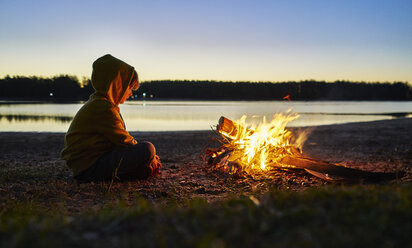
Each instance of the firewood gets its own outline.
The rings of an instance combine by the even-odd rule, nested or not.
[[[291,155],[286,156],[275,162],[267,165],[270,168],[289,168],[302,169],[311,174],[324,180],[338,182],[352,181],[357,182],[361,181],[370,182],[375,182],[395,179],[403,176],[405,172],[393,173],[373,172],[360,170],[346,167],[322,161],[315,160],[309,157],[302,155],[298,149],[292,147],[291,151],[292,151]],[[253,134],[253,130],[248,129],[222,116],[219,120],[219,123],[216,130],[224,137],[232,139],[236,138],[239,133],[244,133]],[[228,152],[226,151],[224,156],[215,156],[211,164],[215,166],[217,165],[222,157],[226,157]]]
[[[217,130],[219,133],[229,137],[229,138],[233,138],[237,136],[238,132],[242,130],[244,127],[239,126],[238,124],[223,116],[221,116],[219,120],[219,123],[217,127]]]
[[[391,180],[399,178],[403,176],[403,172],[395,173],[373,172],[350,168],[334,164],[329,163],[322,161],[318,161],[311,158],[302,156],[300,157],[287,156],[282,158],[281,162],[289,165],[293,165],[306,171],[311,174],[325,179],[328,178],[330,182],[335,180],[340,181],[345,180],[354,181],[377,182],[387,180]]]

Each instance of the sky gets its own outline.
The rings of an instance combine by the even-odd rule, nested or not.
[[[109,53],[135,67],[141,80],[176,79],[238,81],[296,81],[310,79],[331,81],[344,80],[375,82],[412,81],[412,0],[270,0],[203,0],[145,0],[101,0],[97,1],[77,0],[0,0],[0,78],[17,75],[49,77],[66,74],[90,78],[93,61],[105,54]]]

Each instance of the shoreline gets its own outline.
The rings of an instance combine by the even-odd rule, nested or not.
[[[313,125],[309,126],[299,126],[285,127],[290,130],[297,129],[311,129],[329,127],[333,128],[334,127],[338,128],[340,126],[355,125],[378,124],[378,125],[391,122],[392,123],[399,121],[407,120],[411,120],[412,124],[412,112],[399,113],[401,114],[410,114],[411,116],[406,117],[403,115],[395,115],[398,113],[384,113],[379,115],[389,115],[395,117],[392,119],[379,120],[367,121],[355,122],[351,122],[332,124]],[[167,131],[169,130],[163,131],[127,131],[131,134],[139,134],[160,133],[169,133],[202,132],[209,132],[213,131],[212,129],[206,130],[177,130]],[[57,132],[49,131],[1,131],[0,129],[0,134],[8,133],[12,134],[19,133],[24,133],[31,134],[29,133],[38,134],[65,134],[65,131],[55,131]],[[372,114],[358,114],[361,115],[374,115]],[[352,114],[347,114],[350,115]]]

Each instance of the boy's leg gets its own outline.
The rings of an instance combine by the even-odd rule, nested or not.
[[[133,146],[124,147],[105,154],[90,168],[81,174],[76,178],[80,181],[109,181],[114,178],[123,181],[139,179],[145,179],[151,175],[152,171],[150,165],[156,154],[156,150],[152,143],[148,142],[141,142]]]
[[[116,175],[119,179],[124,181],[126,180],[145,179],[152,175],[152,170],[150,166],[156,154],[155,148],[153,144],[149,142],[142,142],[130,147],[126,147],[123,154],[121,158],[121,164],[119,160],[119,164],[121,165],[116,167],[117,171]]]

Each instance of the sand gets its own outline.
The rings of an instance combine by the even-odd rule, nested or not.
[[[105,203],[109,200],[99,191],[110,192],[131,198],[142,197],[156,201],[173,198],[179,200],[198,197],[211,201],[226,198],[231,195],[246,194],[250,192],[264,192],[269,187],[275,187],[284,190],[303,190],[309,187],[323,187],[327,182],[302,172],[280,172],[270,179],[258,179],[251,177],[244,178],[228,175],[220,171],[212,170],[202,158],[205,148],[219,146],[216,133],[209,131],[155,132],[134,132],[130,133],[138,140],[152,141],[163,163],[162,174],[144,181],[120,183],[107,183],[79,185],[73,179],[70,172],[60,158],[60,152],[64,145],[64,133],[0,132],[0,196],[19,199],[37,193],[46,200],[54,202],[64,201],[76,210]],[[401,183],[408,183],[412,181],[412,118],[399,118],[392,120],[290,129],[294,132],[301,130],[310,130],[310,134],[303,148],[304,154],[313,158],[350,167],[371,171],[382,171],[393,172],[401,170],[406,171],[406,176],[396,182]]]

